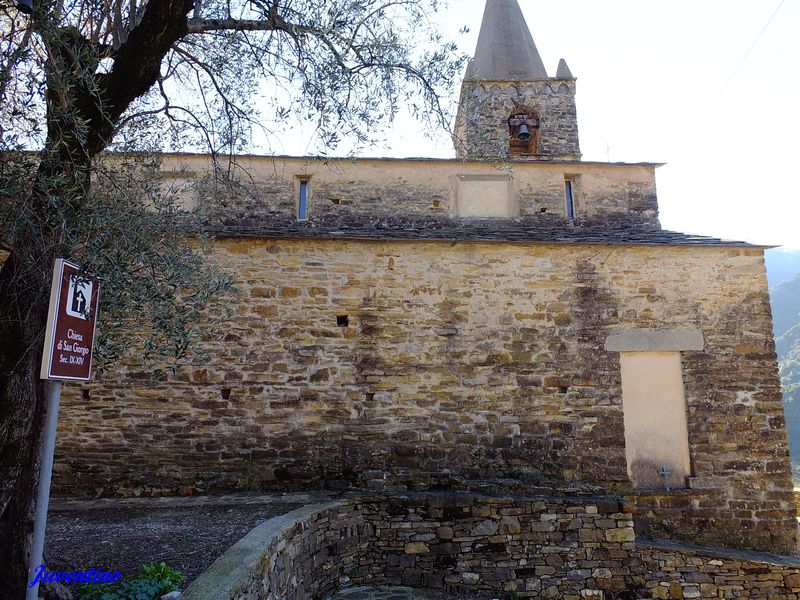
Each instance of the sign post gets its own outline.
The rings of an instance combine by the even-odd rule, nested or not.
[[[33,583],[36,569],[42,561],[55,445],[57,422],[61,390],[63,380],[86,381],[90,380],[99,294],[99,281],[81,275],[79,267],[62,259],[55,259],[49,309],[40,377],[48,380],[48,398],[40,474],[38,483],[33,538],[28,565],[28,587],[26,591],[26,600],[37,600],[39,583]]]

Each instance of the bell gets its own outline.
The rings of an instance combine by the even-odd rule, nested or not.
[[[519,126],[518,135],[518,139],[524,142],[531,140],[531,135],[526,124],[524,123]]]
[[[33,0],[18,0],[17,9],[21,12],[29,15],[33,13]]]

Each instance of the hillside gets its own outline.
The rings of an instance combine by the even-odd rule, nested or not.
[[[800,324],[800,274],[792,279],[777,286],[771,291],[771,299],[775,334],[779,357],[785,357],[793,346],[789,339],[796,339],[799,331],[794,331]]]
[[[774,329],[784,397],[785,413],[789,434],[789,443],[793,463],[796,469],[800,463],[800,274],[791,279],[776,286],[771,292],[771,296],[774,324]]]
[[[800,250],[787,249],[783,248],[776,248],[765,251],[765,259],[770,290],[781,284],[793,278],[800,273]]]

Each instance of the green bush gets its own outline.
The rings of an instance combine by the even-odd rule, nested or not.
[[[177,587],[185,578],[182,573],[172,568],[163,562],[156,564],[148,564],[143,566],[142,571],[142,575],[158,580],[161,586],[165,588],[162,594],[174,591]]]
[[[112,583],[89,584],[79,589],[79,600],[157,600],[162,595],[177,589],[179,583],[185,579],[183,574],[163,563],[143,565],[140,575],[133,578]]]

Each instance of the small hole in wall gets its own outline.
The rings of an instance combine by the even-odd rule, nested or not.
[[[547,209],[548,210],[546,207],[542,207],[544,208],[541,208],[539,212],[542,213],[547,213]]]
[[[568,391],[568,386],[559,386],[558,391],[559,389],[559,393],[564,394],[566,394]]]
[[[230,398],[231,392],[231,388],[222,388],[221,391],[221,397],[223,400],[227,400]]]
[[[83,389],[82,392],[82,399],[85,400],[89,400],[90,398],[90,390],[88,389]]]
[[[375,393],[374,393],[369,392],[365,394],[365,400],[368,402],[373,402],[375,397]]]
[[[440,202],[439,200],[433,200],[431,205],[433,209],[434,208],[439,208],[441,203]]]
[[[331,201],[333,205],[340,205],[340,199],[336,198],[332,198]]]
[[[336,318],[336,323],[338,327],[348,327],[349,325],[349,316],[347,315],[337,315]]]

